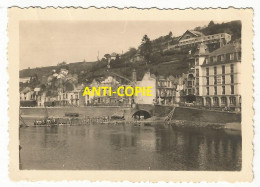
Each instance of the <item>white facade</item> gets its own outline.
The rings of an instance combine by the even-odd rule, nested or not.
[[[32,77],[22,77],[24,78],[19,78],[19,82],[24,83],[29,83],[31,78]]]
[[[143,93],[138,93],[134,98],[136,104],[154,104],[154,103],[156,99],[156,79],[151,77],[150,72],[146,72],[144,76],[142,80],[143,81],[137,81],[136,87],[137,86],[142,88],[145,87],[151,87],[151,92],[149,93],[153,96],[147,96],[147,94],[143,95]]]
[[[220,42],[227,43],[231,41],[231,35],[230,35],[226,33],[221,33],[217,34],[211,35],[196,37],[192,36],[188,38],[182,39],[179,42],[178,46],[180,47],[188,45],[194,45],[192,44],[203,43],[201,42],[208,44],[216,42]]]
[[[239,111],[241,107],[241,93],[240,88],[241,80],[240,82],[241,62],[241,49],[238,44],[232,43],[222,47],[206,55],[199,55],[195,56],[195,94],[197,98],[197,104],[209,107],[231,108]]]

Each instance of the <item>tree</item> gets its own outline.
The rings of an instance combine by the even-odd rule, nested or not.
[[[129,48],[128,53],[130,57],[133,57],[137,52],[138,51],[134,48],[133,47]]]
[[[152,45],[150,39],[147,35],[143,35],[145,36],[142,39],[142,41],[140,47],[140,53],[144,58],[146,62],[146,67],[148,63],[149,63],[152,50]]]
[[[202,29],[199,25],[198,27],[196,27],[195,26],[194,31],[200,31]]]
[[[116,60],[118,61],[120,58],[119,54],[116,55]]]
[[[212,21],[210,21],[208,25],[208,27],[210,27],[214,25],[215,23]]]
[[[171,38],[173,34],[172,35],[172,31],[170,31],[168,35],[169,35],[170,39]]]
[[[111,55],[109,54],[105,54],[104,56],[107,60],[111,58]]]
[[[107,62],[107,67],[110,68],[111,55],[109,54],[105,54],[104,57],[106,58]]]
[[[172,31],[170,31],[168,35],[165,36],[166,41],[167,40],[171,39],[173,34],[172,35]]]

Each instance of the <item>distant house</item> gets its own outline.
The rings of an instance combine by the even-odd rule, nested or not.
[[[85,102],[85,98],[82,96],[84,91],[84,90],[83,86],[79,86],[77,87],[71,91],[61,92],[58,93],[58,101],[59,105],[64,106],[84,106]]]
[[[141,52],[137,52],[130,60],[130,62],[134,63],[139,62],[144,60],[143,56],[139,53]]]
[[[46,99],[46,92],[43,92],[37,96],[37,106],[41,107],[45,107],[44,106]]]
[[[20,93],[20,106],[25,107],[32,107],[37,105],[36,100],[35,92],[30,88],[28,87],[24,88]]]
[[[20,93],[20,99],[21,101],[25,101],[34,100],[35,98],[34,92],[31,88],[27,87],[23,89]]]
[[[66,69],[62,68],[60,71],[60,74],[66,75],[70,72]]]
[[[115,60],[117,57],[117,55],[120,59],[120,55],[114,52],[110,55],[110,59],[113,60]]]
[[[21,77],[23,78],[19,78],[19,82],[24,83],[29,83],[31,78],[32,77]]]

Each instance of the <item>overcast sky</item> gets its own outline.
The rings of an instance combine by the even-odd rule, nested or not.
[[[68,63],[84,61],[97,61],[98,52],[101,59],[105,54],[114,52],[119,53],[126,52],[131,47],[139,47],[143,35],[147,34],[151,40],[163,35],[167,35],[171,31],[173,32],[173,36],[179,36],[188,29],[192,29],[198,26],[208,25],[209,21],[193,22],[141,21],[118,21],[110,22],[98,21],[94,22],[84,21],[24,21],[20,22],[20,69],[21,69],[55,65],[60,62],[64,61]]]

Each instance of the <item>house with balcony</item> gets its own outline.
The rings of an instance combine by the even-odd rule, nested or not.
[[[177,86],[176,78],[173,76],[171,75],[166,77],[164,76],[158,76],[156,79],[156,92],[158,104],[171,104],[175,103],[176,90]]]

